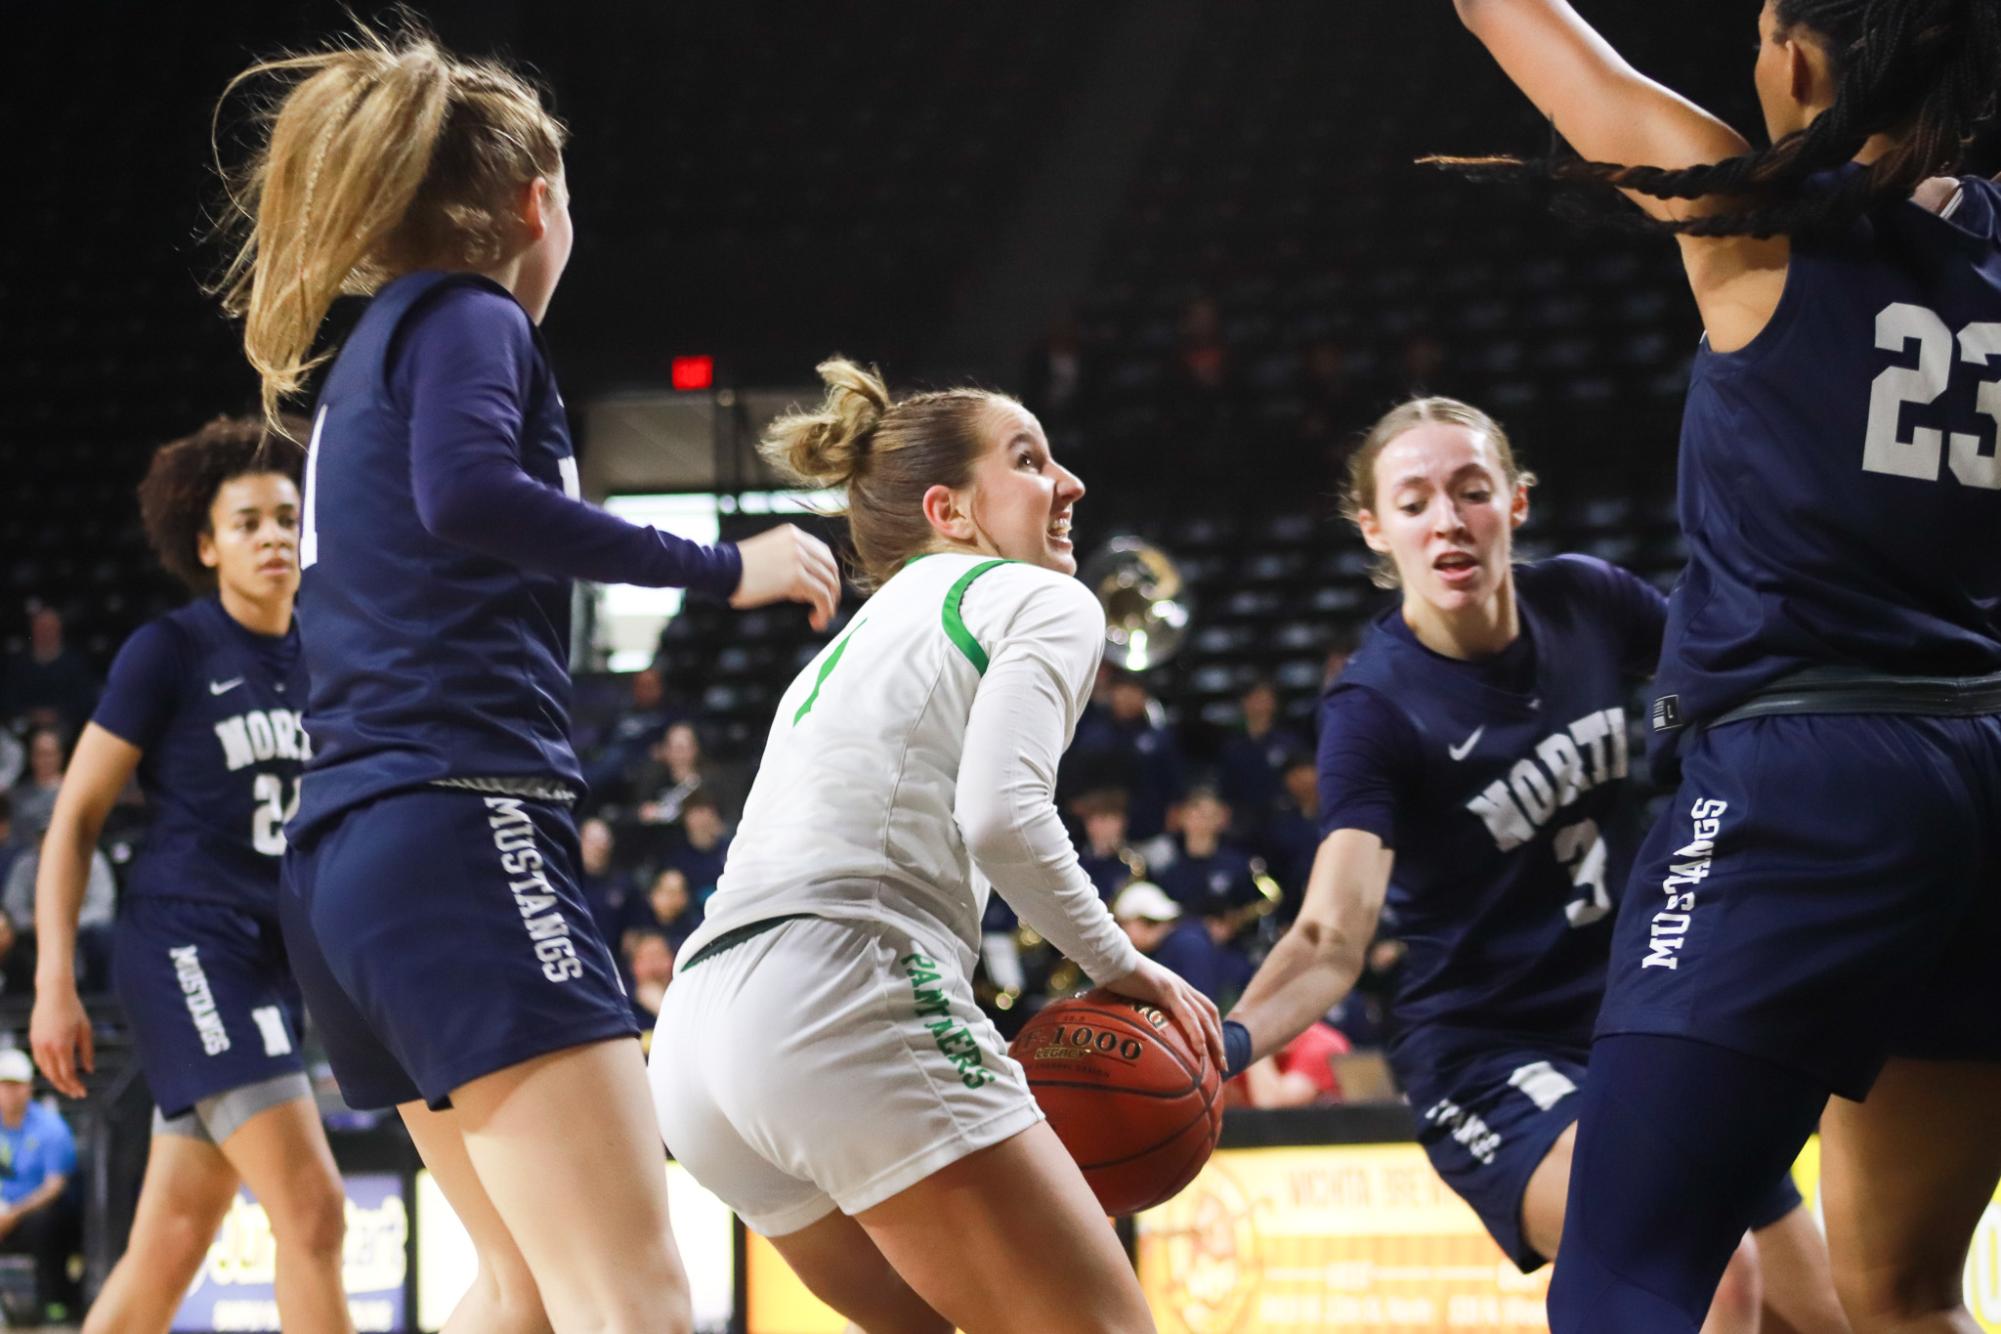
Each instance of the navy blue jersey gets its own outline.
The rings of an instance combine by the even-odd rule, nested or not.
[[[307,712],[316,750],[298,815],[300,834],[382,794],[446,780],[503,780],[510,791],[553,796],[580,791],[583,782],[569,736],[570,681],[567,669],[572,579],[684,587],[727,596],[741,579],[741,560],[733,545],[709,549],[582,504],[562,400],[539,332],[505,288],[476,275],[418,271],[391,282],[374,298],[341,348],[317,405],[307,467],[299,612],[314,690]]]
[[[1589,557],[1565,556],[1515,569],[1522,637],[1494,659],[1470,662],[1446,658],[1418,644],[1395,607],[1383,616],[1323,701],[1320,754],[1323,837],[1345,827],[1375,832],[1396,854],[1385,913],[1408,948],[1391,1009],[1400,1040],[1431,1024],[1587,1044],[1602,987],[1613,906],[1634,850],[1622,798],[1628,771],[1627,682],[1652,668],[1665,611],[1659,594],[1632,575]]]
[[[420,518],[411,471],[411,406],[390,384],[398,336],[414,314],[468,289],[513,300],[496,286],[474,276],[419,271],[388,284],[364,311],[333,365],[316,408],[306,491],[299,615],[313,687],[307,715],[317,748],[298,815],[301,832],[375,796],[453,777],[544,779],[578,791],[582,778],[569,739],[570,579],[522,568],[434,535]],[[561,398],[538,335],[517,306],[518,325],[494,329],[495,339],[526,339],[535,351],[510,407],[517,411],[520,469],[547,486],[577,495],[577,475]]]
[[[1795,669],[1822,665],[1896,674],[1954,676],[2001,672],[2001,453],[2001,186],[1969,178],[1949,218],[1898,201],[1834,237],[1794,242],[1784,295],[1768,327],[1747,348],[1727,355],[1703,349],[1696,360],[1681,442],[1678,501],[1691,559],[1672,600],[1656,694],[1656,738],[1669,742]]]
[[[143,751],[137,776],[152,817],[143,845],[126,881],[125,893],[217,902],[267,916],[273,915],[284,823],[297,805],[301,773],[310,750],[298,716],[308,692],[298,630],[277,637],[253,633],[227,614],[216,596],[206,596],[147,624],[133,634],[118,653],[92,721]]]

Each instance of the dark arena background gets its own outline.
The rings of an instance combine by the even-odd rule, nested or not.
[[[1130,668],[1101,691],[1105,723],[1066,757],[1059,799],[1106,891],[1196,868],[1247,886],[1237,910],[1210,923],[1224,973],[1248,972],[1292,917],[1310,860],[1315,702],[1386,597],[1336,500],[1343,459],[1382,411],[1419,391],[1458,396],[1491,411],[1541,478],[1517,553],[1589,552],[1670,586],[1685,558],[1673,511],[1676,436],[1699,325],[1670,242],[1563,215],[1537,190],[1479,185],[1415,164],[1425,153],[1546,152],[1551,132],[1439,0],[880,0],[537,4],[434,2],[420,16],[455,51],[506,55],[537,74],[569,128],[576,252],[543,330],[562,377],[589,498],[701,541],[741,537],[820,504],[777,489],[752,449],[764,422],[818,395],[813,366],[832,351],[879,366],[897,389],[975,382],[1019,395],[1090,490],[1075,515],[1080,558],[1132,539],[1096,564]],[[333,3],[76,3],[13,5],[0,55],[11,129],[9,227],[0,258],[0,777],[13,822],[0,828],[0,1030],[25,1049],[33,995],[33,812],[48,810],[33,751],[46,724],[69,746],[125,636],[182,598],[146,550],[133,491],[155,446],[257,403],[239,334],[202,290],[226,259],[206,227],[219,199],[210,117],[225,81],[255,57],[337,36],[349,20]],[[1386,939],[1307,1070],[1233,1094],[1221,1151],[1183,1196],[1121,1226],[1162,1330],[1540,1330],[1547,1272],[1523,1279],[1428,1166],[1378,1048],[1397,946]],[[635,954],[685,939],[714,883],[780,691],[826,641],[795,606],[738,614],[703,599],[588,586],[577,597],[575,737],[590,779],[585,866],[611,932]],[[314,1075],[349,1195],[345,1274],[360,1329],[434,1330],[472,1277],[472,1249],[395,1121],[346,1110],[323,1063]],[[62,1302],[37,1297],[31,1259],[0,1256],[0,1302],[15,1322],[73,1326],[123,1248],[147,1151],[151,1101],[102,968],[83,974],[98,1052],[86,1100],[52,1099],[75,1133],[73,1288]],[[1750,82],[1753,0],[1597,1],[1579,7],[1648,72],[1761,138]],[[719,1202],[670,1164],[676,1230],[703,1329],[799,1334],[842,1327]],[[174,1328],[276,1329],[269,1222],[247,1196],[231,1212]],[[978,995],[1008,1034],[1078,973],[1004,914],[991,915]],[[1977,1242],[1967,1295],[1984,1329],[2001,1330],[2001,1208]],[[102,848],[117,878],[146,834],[136,798],[114,811]],[[241,141],[241,103],[219,118],[224,153]],[[1813,1147],[1798,1172],[1812,1199]]]

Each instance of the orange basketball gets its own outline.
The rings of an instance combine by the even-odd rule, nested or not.
[[[1170,1199],[1194,1178],[1220,1139],[1223,1114],[1219,1075],[1199,1038],[1184,1033],[1161,1010],[1100,989],[1049,1005],[1031,1020],[1009,1047],[1011,1055],[1024,1067],[1030,1086],[1056,1134],[1077,1161],[1107,1214],[1132,1214]]]

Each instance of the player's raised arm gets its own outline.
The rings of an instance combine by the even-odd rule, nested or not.
[[[1245,1028],[1250,1037],[1248,1061],[1241,1051],[1233,1051],[1233,1068],[1276,1052],[1345,998],[1360,975],[1381,914],[1395,856],[1377,834],[1356,829],[1340,829],[1327,836],[1318,848],[1298,917],[1255,974],[1227,1021]]]
[[[1744,154],[1750,146],[1737,131],[1689,100],[1638,72],[1565,0],[1456,0],[1457,13],[1470,31],[1486,46],[1505,72],[1580,154],[1593,161],[1672,169],[1711,164]],[[1660,199],[1628,191],[1628,196],[1652,217],[1668,220],[1697,215],[1703,209],[1700,201]]]

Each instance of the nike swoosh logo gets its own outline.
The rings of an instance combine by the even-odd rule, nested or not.
[[[211,694],[217,696],[224,694],[235,688],[243,683],[244,677],[239,677],[224,682],[210,681],[209,686]]]
[[[1462,761],[1472,752],[1484,733],[1484,725],[1478,728],[1460,745],[1448,747],[1448,752],[1453,762]]]

